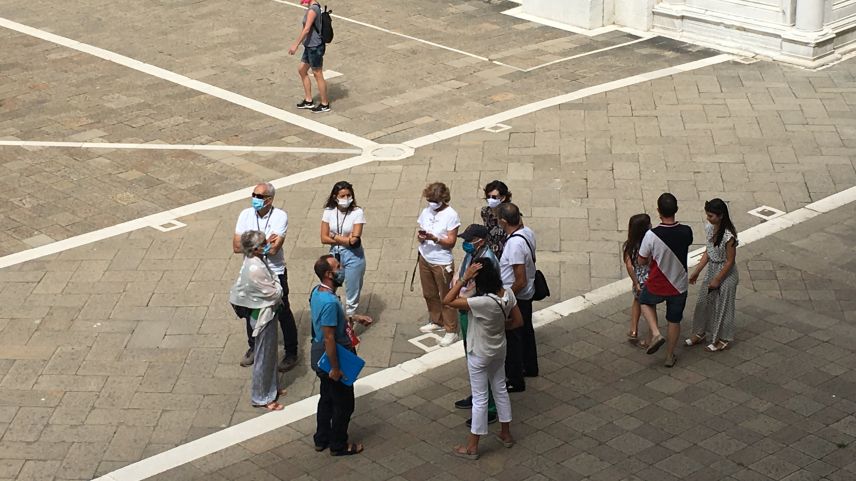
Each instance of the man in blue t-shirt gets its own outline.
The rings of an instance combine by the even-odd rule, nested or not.
[[[313,349],[322,344],[330,363],[331,369],[329,373],[317,372],[320,382],[320,396],[317,412],[317,428],[314,437],[315,450],[320,452],[329,447],[332,455],[337,456],[358,454],[364,449],[363,445],[358,443],[349,443],[347,430],[354,407],[354,393],[353,386],[347,386],[339,381],[343,374],[339,367],[337,351],[337,343],[353,350],[348,330],[351,323],[355,321],[368,326],[372,321],[371,317],[360,315],[346,316],[340,301],[334,291],[344,283],[344,271],[333,255],[323,255],[315,262],[314,270],[321,283],[311,291],[310,303]]]

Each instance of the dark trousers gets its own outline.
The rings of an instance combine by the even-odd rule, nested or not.
[[[506,353],[505,366],[506,376],[509,385],[519,388],[525,387],[525,383],[523,371],[523,345],[522,336],[523,326],[515,329],[506,331],[507,350]]]
[[[523,321],[523,325],[521,329],[522,355],[522,363],[524,375],[529,377],[538,376],[539,372],[538,364],[537,347],[535,337],[535,333],[532,319],[533,309],[533,300],[518,300],[518,305]]]
[[[355,403],[354,396],[354,390],[352,386],[347,386],[340,382],[332,380],[325,375],[319,375],[320,383],[320,397],[317,409],[317,427],[313,442],[317,446],[328,446],[332,452],[343,450],[347,448],[348,438],[348,427]]]
[[[298,352],[298,335],[294,316],[290,307],[290,303],[288,297],[289,292],[286,269],[285,273],[278,276],[282,287],[282,303],[277,311],[280,327],[282,331],[285,357],[297,356]],[[253,330],[249,321],[249,317],[241,316],[246,318],[246,328],[249,348],[253,351],[255,340],[252,334]]]

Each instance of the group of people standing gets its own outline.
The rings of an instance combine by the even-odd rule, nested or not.
[[[480,438],[488,434],[488,425],[498,421],[501,427],[496,439],[507,448],[515,443],[510,431],[511,407],[509,393],[525,391],[525,378],[539,375],[537,349],[532,319],[536,269],[536,234],[523,223],[523,217],[505,183],[493,180],[483,188],[485,204],[481,210],[481,223],[468,225],[459,235],[460,217],[450,204],[451,192],[443,182],[430,183],[422,192],[427,204],[417,217],[418,269],[428,315],[420,332],[443,332],[439,345],[446,348],[463,338],[472,394],[454,403],[457,409],[471,409],[470,434],[465,444],[452,449],[454,455],[477,460]],[[673,367],[689,283],[695,284],[703,268],[708,267],[697,303],[692,334],[683,344],[692,346],[708,342],[705,349],[715,353],[729,348],[734,332],[734,304],[738,277],[735,262],[737,234],[725,203],[717,198],[705,203],[707,248],[695,270],[688,274],[687,255],[693,240],[692,229],[676,221],[677,199],[667,192],[658,198],[657,208],[661,223],[653,227],[647,213],[631,217],[623,255],[634,293],[629,340],[653,354],[666,344],[666,367]],[[338,456],[360,453],[364,446],[348,441],[347,429],[354,406],[354,388],[343,383],[336,348],[341,347],[355,352],[354,324],[371,325],[372,318],[357,314],[367,262],[361,241],[366,214],[357,204],[353,185],[337,181],[325,202],[320,223],[320,243],[329,246],[329,253],[317,259],[313,268],[319,282],[310,293],[312,366],[321,381],[315,448]],[[233,238],[233,252],[244,254],[244,262],[229,297],[237,315],[245,320],[249,348],[240,361],[242,366],[253,366],[251,404],[271,410],[284,409],[277,399],[284,394],[276,371],[286,371],[297,365],[297,330],[288,299],[288,278],[282,248],[288,225],[288,214],[273,205],[275,188],[264,182],[253,189],[250,207],[240,213]],[[666,303],[667,337],[663,337],[658,327],[656,304]],[[277,364],[277,323],[282,330],[285,355]],[[317,368],[318,357],[326,353],[332,369],[326,373]],[[640,316],[646,320],[650,332],[644,340],[637,334]],[[454,250],[460,236],[464,257],[456,270]],[[344,305],[335,293],[344,284]]]
[[[625,266],[632,281],[634,298],[631,310],[630,330],[627,335],[629,341],[645,349],[648,354],[653,354],[666,344],[665,367],[673,367],[678,360],[674,350],[678,344],[689,284],[695,284],[702,270],[708,267],[705,277],[700,287],[693,320],[692,335],[683,342],[688,347],[708,342],[705,351],[720,352],[728,348],[734,337],[736,291],[740,276],[735,266],[737,240],[737,233],[725,202],[718,198],[705,202],[704,209],[706,217],[705,226],[706,248],[692,274],[688,274],[688,251],[693,242],[693,229],[676,221],[678,209],[677,199],[670,193],[664,193],[658,198],[657,205],[660,223],[653,228],[648,214],[636,214],[629,219],[628,237],[623,250]],[[666,303],[667,336],[663,337],[658,326],[656,305]],[[649,329],[648,338],[640,339],[638,333],[639,317],[644,317]]]

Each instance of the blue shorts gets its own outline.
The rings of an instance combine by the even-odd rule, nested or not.
[[[671,296],[662,296],[650,293],[647,288],[647,286],[643,286],[638,297],[639,304],[655,306],[666,301],[666,320],[671,323],[681,323],[687,299],[687,292]]]
[[[326,45],[322,43],[322,44],[316,47],[305,47],[300,61],[309,65],[313,70],[323,68],[323,57],[325,53]]]

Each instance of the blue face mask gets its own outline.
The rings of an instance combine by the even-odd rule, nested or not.
[[[255,197],[251,199],[254,210],[258,211],[264,208],[265,200],[263,199],[259,199]]]
[[[334,284],[338,287],[343,285],[345,281],[345,273],[343,269],[341,269],[335,273],[333,279]]]
[[[462,245],[463,250],[468,254],[474,254],[476,250],[476,248],[474,244],[470,242],[464,241]]]
[[[262,249],[262,254],[264,255],[268,255],[271,248],[271,246],[270,244],[266,244]]]

